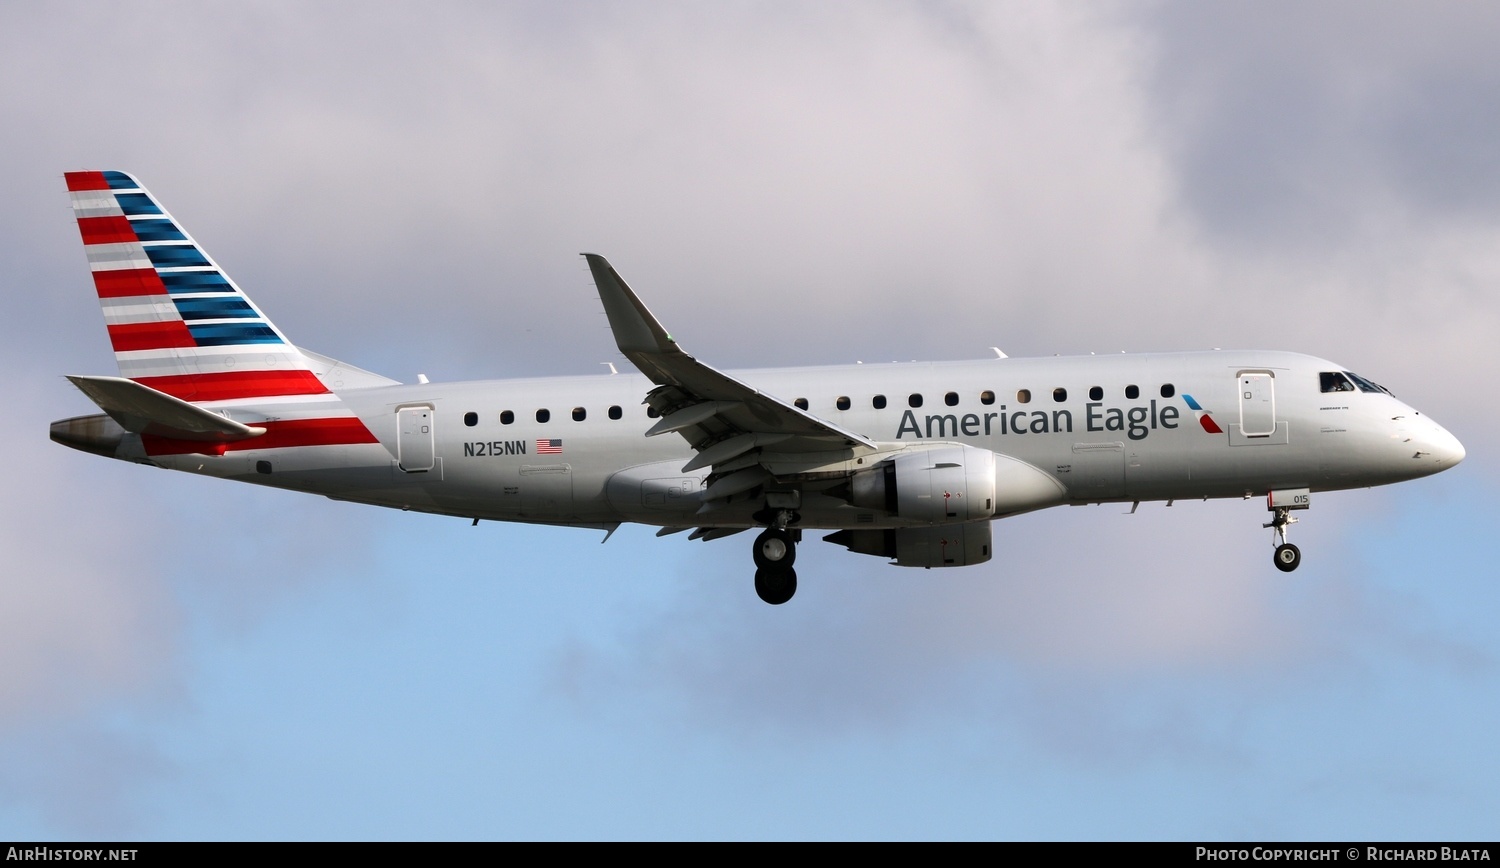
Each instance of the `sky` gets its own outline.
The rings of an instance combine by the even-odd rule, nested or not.
[[[0,323],[0,359],[13,372],[0,529],[0,839],[261,840],[1494,840],[1500,830],[1500,678],[1497,405],[1478,388],[1500,369],[1500,8],[1482,2],[662,3],[8,3],[0,7],[0,282],[13,304]],[[1320,494],[1291,533],[1305,557],[1296,574],[1275,571],[1263,503],[1234,501],[1060,508],[997,522],[992,562],[957,570],[910,571],[813,541],[799,550],[797,598],[773,608],[754,597],[746,535],[705,543],[629,525],[614,535],[407,514],[112,462],[48,442],[47,422],[95,410],[62,375],[116,373],[61,176],[91,168],[133,172],[296,343],[407,382],[599,373],[617,354],[579,251],[604,253],[686,347],[717,368],[902,360],[1218,348],[1288,349],[1330,358],[1384,385],[1456,434],[1469,454],[1456,470],[1389,488]]]

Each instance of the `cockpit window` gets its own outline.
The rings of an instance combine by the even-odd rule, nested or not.
[[[1353,381],[1361,391],[1369,393],[1380,393],[1391,394],[1389,390],[1382,386],[1351,372],[1346,371],[1342,373]]]
[[[1320,389],[1323,393],[1355,391],[1355,387],[1344,374],[1337,372],[1323,372],[1319,373],[1320,381]]]

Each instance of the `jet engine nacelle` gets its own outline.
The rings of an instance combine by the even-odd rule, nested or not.
[[[970,523],[880,530],[872,529],[843,530],[823,537],[827,541],[842,545],[853,552],[891,558],[896,565],[915,567],[953,567],[984,563],[992,558],[991,522],[986,520]]]
[[[992,517],[996,511],[996,455],[991,451],[965,445],[954,444],[903,452],[878,466],[854,475],[850,481],[849,502],[858,507],[882,510],[905,520],[935,524],[963,523]]]

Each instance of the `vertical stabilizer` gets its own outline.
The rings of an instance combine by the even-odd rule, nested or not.
[[[65,179],[121,376],[139,386],[110,378],[82,377],[73,380],[126,431],[138,435],[149,456],[374,443],[378,440],[318,375],[332,360],[301,353],[132,175],[118,171],[67,172]],[[64,426],[62,441],[70,445],[118,437],[119,431],[96,432],[81,423]]]
[[[114,170],[66,173],[67,186],[121,375],[180,399],[195,402],[231,399],[323,394],[329,392],[300,353],[147,190],[128,174]]]

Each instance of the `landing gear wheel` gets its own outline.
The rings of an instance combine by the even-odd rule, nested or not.
[[[796,592],[797,582],[795,570],[788,568],[779,570],[762,568],[756,571],[755,580],[755,588],[758,596],[766,603],[772,605],[780,605],[789,601]]]
[[[1268,495],[1268,503],[1274,519],[1263,526],[1274,530],[1274,539],[1281,541],[1274,550],[1273,561],[1278,569],[1284,572],[1291,572],[1299,566],[1301,559],[1300,549],[1287,541],[1287,528],[1299,520],[1291,515],[1291,509],[1307,509],[1307,490],[1280,493],[1284,495],[1290,494],[1293,505],[1276,505],[1278,492],[1274,491]]]
[[[791,535],[788,531],[776,528],[769,528],[757,537],[753,550],[753,559],[758,571],[766,570],[775,571],[789,571],[795,562],[796,548]]]

